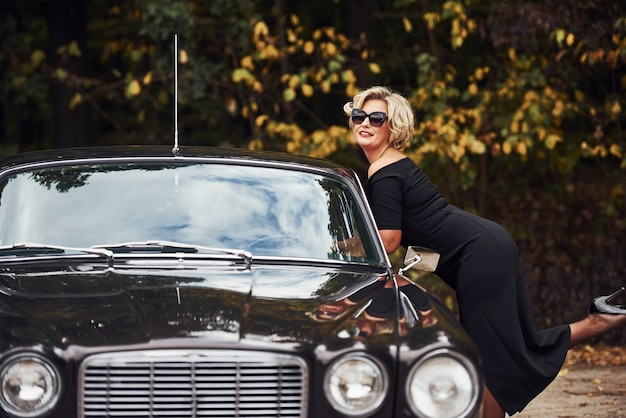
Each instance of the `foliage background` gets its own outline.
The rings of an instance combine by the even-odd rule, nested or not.
[[[594,295],[610,293],[626,281],[626,177],[624,93],[626,82],[626,4],[612,0],[561,1],[449,0],[310,0],[305,3],[285,0],[86,0],[3,0],[0,7],[0,156],[42,148],[122,144],[171,144],[173,140],[173,33],[179,34],[179,133],[182,146],[192,144],[278,150],[332,159],[351,166],[362,176],[367,164],[349,134],[341,107],[358,89],[381,83],[406,94],[414,107],[418,121],[413,142],[405,151],[420,164],[450,202],[504,224],[517,240],[538,327],[581,319]],[[428,277],[423,283],[452,304],[454,294],[437,280]],[[603,338],[608,342],[625,342],[624,331]]]

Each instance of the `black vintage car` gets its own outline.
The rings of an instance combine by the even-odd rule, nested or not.
[[[21,154],[2,161],[0,172],[0,417],[39,417],[469,417],[478,414],[483,383],[477,351],[447,308],[402,274],[395,274],[382,246],[359,180],[353,171],[329,162],[280,154],[194,147],[174,152],[168,147],[114,147],[58,150]],[[418,265],[437,255],[411,247],[406,262]]]

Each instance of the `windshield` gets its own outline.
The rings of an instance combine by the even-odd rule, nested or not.
[[[76,247],[146,241],[167,241],[221,248],[235,248],[251,252],[255,256],[272,256],[346,260],[380,263],[384,262],[373,240],[373,228],[367,226],[362,210],[349,188],[336,180],[307,172],[276,168],[219,164],[121,164],[108,164],[55,167],[14,174],[0,182],[0,245],[5,246],[23,242]],[[348,241],[351,245],[336,245]]]

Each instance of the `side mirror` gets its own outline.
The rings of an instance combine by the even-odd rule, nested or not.
[[[410,246],[407,250],[404,259],[404,267],[399,270],[399,274],[404,274],[404,272],[412,268],[413,268],[419,271],[432,272],[436,269],[440,258],[440,254],[428,248],[416,246]]]

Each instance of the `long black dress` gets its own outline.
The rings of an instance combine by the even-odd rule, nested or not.
[[[509,415],[519,412],[555,378],[563,363],[570,344],[570,327],[565,325],[538,331],[533,320],[524,280],[519,272],[518,249],[510,234],[499,224],[469,213],[447,203],[424,173],[410,159],[406,158],[382,168],[371,176],[366,183],[366,190],[379,229],[402,230],[401,246],[417,245],[427,247],[441,253],[440,263],[435,273],[456,291],[461,323],[477,346],[482,358],[487,386],[495,398]]]

